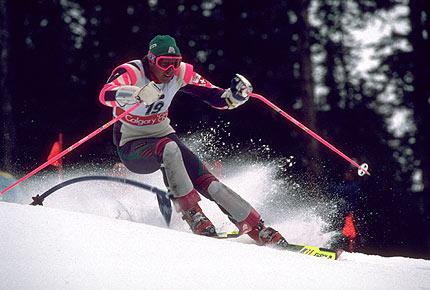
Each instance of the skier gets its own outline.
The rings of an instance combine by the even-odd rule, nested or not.
[[[179,90],[205,102],[217,109],[234,109],[247,101],[253,88],[250,82],[244,77],[238,74],[232,79],[230,88],[222,89],[212,84],[193,70],[193,66],[182,61],[181,53],[174,38],[168,35],[157,35],[149,42],[149,51],[142,59],[129,61],[116,67],[100,92],[99,99],[102,104],[113,107],[113,115],[117,116],[138,102],[143,104],[114,124],[114,143],[117,147],[118,154],[122,162],[130,171],[140,174],[149,174],[161,169],[167,186],[172,194],[172,199],[176,209],[195,234],[210,236],[216,236],[216,230],[211,221],[206,217],[198,203],[201,199],[198,192],[216,203],[238,228],[240,233],[247,234],[260,245],[270,244],[282,246],[288,244],[279,232],[264,225],[259,213],[246,201],[216,178],[190,150],[180,140],[171,126],[168,116],[168,110],[175,95]]]

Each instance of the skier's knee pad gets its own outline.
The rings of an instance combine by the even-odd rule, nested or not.
[[[178,168],[179,167],[184,166],[184,164],[181,152],[179,146],[173,141],[167,142],[164,146],[161,157],[162,157],[162,163],[166,169],[167,166],[168,167]]]
[[[159,143],[162,144],[155,150],[159,149],[161,154],[162,164],[164,168],[170,189],[175,197],[183,196],[189,193],[193,188],[192,182],[189,177],[184,164],[182,154],[180,149],[176,142],[168,138],[162,138]]]

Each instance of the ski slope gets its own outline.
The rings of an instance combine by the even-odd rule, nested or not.
[[[157,206],[155,195],[122,185],[103,182],[84,182],[63,188],[45,200],[45,207],[28,206],[32,196],[43,192],[59,182],[56,176],[43,175],[30,181],[25,188],[19,204],[0,202],[0,219],[2,223],[0,230],[0,289],[430,289],[430,261],[400,257],[387,258],[354,253],[344,253],[338,261],[328,260],[257,246],[246,236],[230,240],[219,240],[192,235],[180,216],[174,212],[170,229],[166,227]],[[233,168],[223,181],[254,205],[262,214],[266,222],[280,231],[292,243],[305,243],[326,247],[335,233],[326,230],[329,220],[318,211],[318,207],[297,205],[288,198],[290,194],[280,182],[270,182],[276,179],[273,164],[250,164]],[[220,230],[230,230],[235,228],[214,204],[202,199],[202,206],[209,217]],[[126,177],[163,188],[161,174],[155,174],[143,176],[131,175]],[[64,179],[91,174],[84,170],[79,170]],[[280,201],[276,198],[280,195],[286,196]]]
[[[361,254],[344,253],[338,261],[328,260],[258,246],[235,240],[219,240],[194,235],[186,232],[112,218],[51,208],[5,203],[0,203],[0,219],[2,223],[0,230],[0,289],[430,289],[430,261],[400,257],[386,258]]]

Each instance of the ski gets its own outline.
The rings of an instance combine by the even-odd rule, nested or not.
[[[336,250],[319,247],[315,246],[307,245],[300,245],[287,243],[287,244],[280,245],[281,249],[311,256],[325,258],[333,260],[337,260],[342,252],[341,250]],[[230,231],[228,232],[218,232],[215,238],[222,239],[237,238],[242,235],[237,231]]]
[[[283,246],[286,250],[303,254],[316,257],[320,257],[329,259],[333,260],[337,260],[339,257],[342,251],[340,250],[334,250],[315,246],[305,245],[287,244],[289,245]]]
[[[228,232],[217,232],[217,235],[213,238],[222,239],[232,238],[236,238],[242,235],[238,232],[240,231],[230,231]]]

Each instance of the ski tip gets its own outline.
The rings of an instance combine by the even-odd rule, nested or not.
[[[336,255],[335,260],[338,260],[339,258],[343,252],[343,250],[341,249],[337,249],[336,251]]]

